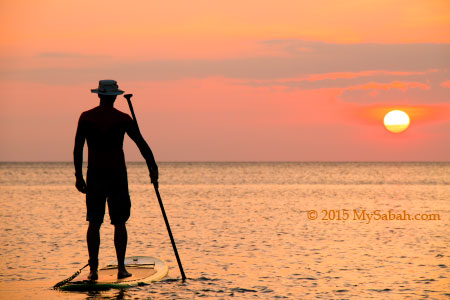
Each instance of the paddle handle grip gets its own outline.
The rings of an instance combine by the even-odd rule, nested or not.
[[[139,129],[136,117],[134,111],[131,100],[131,96],[127,97],[125,97],[128,103],[130,111],[132,115],[133,120],[135,121],[136,125],[138,128]],[[129,95],[124,95],[127,96]]]

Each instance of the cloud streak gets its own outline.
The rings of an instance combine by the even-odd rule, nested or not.
[[[50,83],[58,83],[85,82],[104,77],[108,75],[125,80],[176,80],[188,78],[204,78],[217,76],[238,79],[261,80],[276,80],[286,78],[293,78],[313,74],[352,73],[365,72],[369,70],[385,70],[391,72],[411,73],[434,69],[450,69],[450,44],[341,44],[295,40],[269,40],[261,42],[268,50],[279,49],[282,54],[277,56],[266,56],[224,59],[166,60],[145,60],[133,62],[125,61],[111,57],[103,58],[100,63],[96,57],[92,57],[75,66],[67,67],[63,64],[49,68],[45,66],[32,68],[4,68],[0,73],[0,80],[21,80]],[[71,53],[41,53],[46,57],[52,57],[62,59],[75,59],[83,55]]]
[[[102,58],[107,56],[99,55],[89,55],[80,53],[62,52],[42,52],[37,54],[37,57],[46,58],[66,59],[81,58]]]
[[[398,89],[404,91],[405,91],[411,88],[420,88],[424,90],[429,90],[430,86],[427,85],[419,82],[408,82],[395,81],[385,84],[375,83],[377,82],[371,82],[364,84],[356,86],[352,86],[345,89],[350,90],[383,90],[387,91],[393,89]]]

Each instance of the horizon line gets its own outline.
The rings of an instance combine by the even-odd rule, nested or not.
[[[450,160],[445,161],[439,160],[407,160],[403,161],[397,160],[337,160],[276,160],[218,160],[204,160],[206,161],[194,160],[190,161],[186,160],[173,160],[169,161],[160,161],[157,163],[450,163]],[[25,161],[1,161],[0,159],[0,163],[73,163],[73,161]],[[146,163],[143,159],[142,161],[126,161],[126,163]],[[87,166],[87,161],[83,161],[83,166]]]

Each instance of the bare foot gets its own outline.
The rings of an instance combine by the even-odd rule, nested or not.
[[[89,275],[88,276],[88,280],[94,281],[98,280],[98,273],[96,269],[95,271],[91,271]]]
[[[126,269],[122,269],[118,271],[118,273],[117,278],[120,279],[126,278],[132,276],[132,274],[128,272],[127,271]]]

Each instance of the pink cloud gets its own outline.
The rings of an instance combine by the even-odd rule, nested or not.
[[[420,88],[424,90],[429,90],[430,86],[423,83],[417,82],[412,82],[392,81],[394,82],[386,83],[382,83],[370,82],[365,84],[352,86],[345,88],[345,90],[351,90],[349,91],[358,90],[384,90],[399,89],[403,91],[405,91],[409,89],[410,88]]]
[[[329,79],[351,79],[353,78],[364,77],[382,75],[404,76],[419,75],[423,75],[431,73],[438,72],[438,69],[429,69],[431,70],[413,72],[411,71],[398,71],[376,70],[370,70],[358,72],[335,72],[320,74],[311,74],[304,78],[297,79],[297,80],[316,81],[324,80]]]
[[[324,73],[310,74],[306,76],[302,77],[288,78],[283,78],[275,80],[254,80],[252,81],[258,83],[275,82],[281,84],[291,82],[300,82],[304,81],[311,82],[320,81],[329,79],[333,80],[338,79],[349,79],[365,77],[374,76],[389,76],[387,75],[396,76],[401,76],[424,75],[438,72],[438,69],[429,69],[431,70],[419,71],[414,72],[412,71],[399,71],[377,70],[370,70],[358,72],[336,72]]]
[[[443,82],[439,85],[442,87],[446,88],[450,88],[450,80],[447,80]]]

